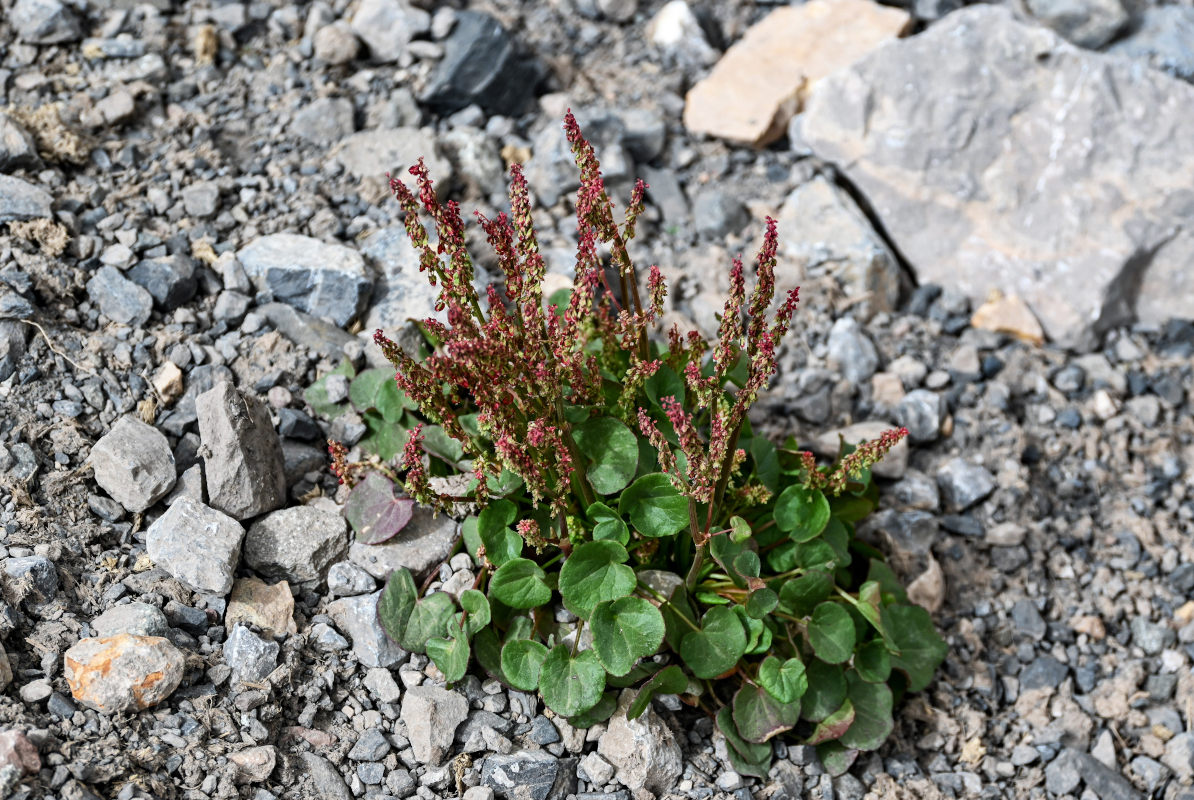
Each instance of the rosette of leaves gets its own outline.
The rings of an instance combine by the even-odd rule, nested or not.
[[[654,336],[666,289],[655,269],[641,283],[627,253],[645,186],[638,183],[623,224],[616,223],[591,149],[570,114],[565,125],[579,165],[577,278],[571,291],[544,303],[542,262],[531,224],[529,192],[517,167],[512,168],[512,218],[480,219],[505,277],[480,302],[457,208],[439,203],[423,165],[412,168],[419,196],[391,181],[424,268],[435,278],[450,325],[428,320],[429,355],[418,361],[379,334],[375,338],[395,365],[399,401],[377,406],[380,389],[361,390],[357,408],[407,430],[400,463],[382,464],[384,481],[364,477],[334,444],[338,473],[355,484],[348,498],[349,517],[360,541],[379,541],[401,516],[392,478],[401,473],[407,495],[451,514],[474,508],[460,523],[460,547],[474,560],[473,585],[455,597],[401,568],[390,576],[378,602],[378,618],[388,635],[406,650],[427,654],[450,683],[461,679],[472,665],[517,690],[538,692],[548,707],[582,728],[612,715],[619,690],[633,691],[629,714],[637,717],[658,694],[674,695],[714,716],[738,772],[765,777],[777,736],[816,746],[826,769],[839,774],[863,751],[877,749],[893,728],[892,709],[903,693],[926,688],[946,651],[927,611],[912,604],[880,552],[855,537],[856,525],[876,506],[878,491],[870,470],[907,432],[894,430],[872,442],[844,443],[833,463],[820,463],[790,439],[779,446],[754,431],[745,413],[775,371],[775,353],[796,304],[795,292],[782,301],[771,322],[777,231],[769,219],[749,300],[741,259],[731,267],[730,291],[716,342],[676,330]],[[433,490],[428,470],[459,470],[467,483],[466,503]],[[420,424],[436,428],[460,449],[449,457]],[[419,213],[434,220],[438,245],[431,247]]]

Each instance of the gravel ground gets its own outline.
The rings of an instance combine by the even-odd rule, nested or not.
[[[791,136],[759,150],[693,134],[681,122],[685,91],[771,7],[740,2],[713,3],[686,17],[654,0],[474,3],[466,8],[381,0],[330,3],[0,0],[0,764],[0,784],[12,798],[534,798],[947,798],[1194,799],[1194,493],[1194,324],[1179,320],[1117,324],[1077,352],[974,325],[978,304],[956,287],[923,284],[853,185]],[[576,108],[622,198],[637,173],[652,185],[637,254],[669,276],[673,316],[708,330],[734,254],[756,248],[765,214],[780,214],[787,282],[801,284],[802,303],[777,381],[754,411],[757,426],[811,443],[850,426],[877,422],[909,426],[913,442],[883,465],[884,507],[861,533],[886,550],[947,638],[951,652],[934,685],[899,708],[893,739],[837,780],[825,775],[809,748],[780,745],[769,781],[735,775],[711,723],[663,697],[639,728],[618,717],[585,733],[552,716],[534,697],[473,677],[446,691],[434,666],[386,641],[372,620],[373,596],[390,566],[418,557],[445,587],[471,582],[468,559],[448,558],[456,533],[452,519],[416,519],[416,548],[380,549],[350,544],[322,443],[329,434],[353,444],[365,431],[353,413],[328,421],[305,403],[304,390],[341,363],[379,364],[368,334],[430,311],[383,177],[424,154],[451,196],[489,213],[501,206],[505,162],[526,160],[554,286],[570,272],[572,173],[559,124],[566,107]],[[825,244],[795,199],[806,188],[854,211],[823,217]],[[914,30],[932,29],[942,9],[916,3]],[[895,302],[857,291],[879,273]]]

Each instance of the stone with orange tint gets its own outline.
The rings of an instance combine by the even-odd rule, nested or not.
[[[142,710],[165,700],[180,684],[185,666],[185,655],[166,638],[139,636],[125,633],[110,637],[82,639],[64,654],[64,673],[75,700],[95,710],[105,713],[117,713],[129,710]]]

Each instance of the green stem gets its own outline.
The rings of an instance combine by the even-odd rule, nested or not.
[[[577,654],[581,635],[585,622],[586,621],[582,618],[578,620],[578,625],[576,629],[574,641],[570,657],[575,658]]]

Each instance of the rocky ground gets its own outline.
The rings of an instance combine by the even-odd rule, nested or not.
[[[1190,123],[1194,92],[1194,8],[1089,0],[955,9],[952,0],[918,0],[905,11],[853,0],[799,6],[611,0],[441,5],[401,0],[227,2],[0,0],[0,785],[15,798],[563,798],[1032,797],[1191,800],[1194,775],[1194,416]],[[947,637],[952,650],[934,686],[903,704],[892,741],[837,780],[825,775],[807,748],[781,746],[768,782],[735,775],[709,722],[663,699],[644,720],[576,731],[529,696],[474,677],[447,691],[425,658],[400,651],[374,625],[373,596],[394,564],[435,571],[447,588],[468,583],[451,519],[418,518],[407,541],[375,548],[350,542],[321,442],[329,433],[352,444],[366,432],[354,413],[329,423],[306,404],[303,390],[337,366],[378,364],[369,334],[430,310],[383,177],[424,155],[449,195],[487,212],[501,207],[505,164],[526,161],[555,287],[569,274],[573,173],[559,124],[566,107],[577,109],[621,198],[636,174],[651,184],[638,255],[670,276],[672,315],[709,330],[732,255],[756,247],[765,214],[780,217],[782,285],[802,285],[802,304],[777,383],[756,409],[756,424],[828,449],[842,427],[906,424],[912,439],[883,464],[884,506],[862,533],[886,549]]]

